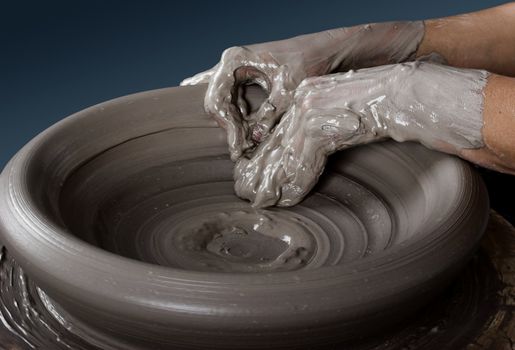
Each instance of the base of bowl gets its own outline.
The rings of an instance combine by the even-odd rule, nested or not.
[[[377,350],[410,349],[429,350],[433,349],[450,350],[468,349],[481,350],[497,350],[509,348],[515,341],[515,314],[511,305],[511,296],[515,295],[515,282],[510,276],[515,267],[513,260],[515,241],[515,229],[496,213],[492,212],[489,225],[480,249],[455,281],[438,297],[414,316],[391,329],[386,334],[363,338],[341,344],[331,344],[349,349],[362,350]],[[0,342],[5,349],[56,348],[89,349],[143,349],[120,339],[116,339],[101,333],[78,321],[61,309],[57,303],[49,298],[24,272],[4,247],[0,260]]]

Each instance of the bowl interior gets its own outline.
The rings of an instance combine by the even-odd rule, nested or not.
[[[325,174],[312,194],[296,207],[254,210],[249,204],[234,195],[232,174],[233,164],[228,158],[224,133],[200,109],[198,103],[178,98],[163,103],[162,91],[129,97],[89,109],[72,118],[56,132],[63,136],[53,135],[38,150],[39,164],[45,164],[45,175],[33,184],[42,211],[53,207],[52,216],[71,234],[97,247],[125,257],[154,264],[186,270],[218,272],[262,272],[310,269],[351,263],[422,239],[448,220],[456,206],[463,186],[462,163],[456,159],[430,151],[418,145],[387,142],[342,152],[332,158]]]

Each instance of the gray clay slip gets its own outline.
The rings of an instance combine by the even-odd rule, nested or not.
[[[77,348],[132,349],[296,349],[300,347],[323,348],[335,343],[369,335],[399,321],[422,306],[451,281],[476,249],[488,219],[488,198],[482,181],[465,161],[409,143],[383,142],[334,154],[318,184],[308,198],[295,207],[257,210],[234,194],[233,166],[228,154],[225,133],[203,110],[204,85],[151,91],[116,99],[87,109],[64,120],[37,136],[10,161],[0,176],[0,240],[7,250],[2,256],[21,275],[30,277],[29,290],[51,315],[52,324],[71,325]],[[12,256],[24,272],[10,260]]]
[[[290,206],[297,204],[310,192],[323,171],[328,155],[355,146],[391,138],[399,142],[410,141],[418,142],[430,148],[453,154],[460,154],[463,149],[484,147],[482,134],[483,120],[483,90],[489,74],[483,70],[461,69],[427,62],[417,61],[393,65],[388,65],[343,73],[305,79],[297,89],[292,107],[287,111],[273,131],[251,154],[238,159],[235,171],[235,191],[240,197],[250,200],[255,207]]]
[[[424,24],[422,21],[392,22],[378,23],[328,30],[317,33],[302,35],[288,39],[251,45],[232,47],[223,52],[220,62],[211,69],[184,80],[180,85],[194,85],[210,82],[205,97],[205,109],[226,129],[231,158],[235,161],[247,150],[253,147],[255,141],[262,141],[292,104],[296,89],[303,80],[310,77],[322,76],[332,73],[407,61],[415,58],[417,49],[424,35]],[[267,98],[256,110],[250,111],[241,93],[247,83],[259,84],[267,93]]]

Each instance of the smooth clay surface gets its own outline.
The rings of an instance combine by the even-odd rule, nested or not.
[[[414,144],[380,143],[334,155],[317,187],[303,202],[292,208],[255,209],[233,193],[233,165],[227,153],[225,134],[203,111],[204,85],[151,91],[124,97],[81,111],[45,131],[20,151],[5,168],[0,179],[0,239],[4,246],[2,274],[11,281],[2,285],[2,297],[21,290],[32,298],[12,304],[23,315],[48,317],[47,329],[66,328],[66,336],[56,331],[54,340],[43,336],[26,337],[28,343],[81,348],[126,349],[202,349],[323,348],[380,332],[414,312],[447,285],[474,252],[487,222],[488,198],[479,176],[463,161]],[[23,328],[12,327],[23,339]]]
[[[515,310],[513,304],[515,296],[515,279],[513,278],[515,249],[515,229],[500,216],[492,211],[487,230],[480,249],[467,266],[442,294],[385,334],[338,344],[337,348],[357,350],[503,350],[510,349],[515,342]],[[95,333],[89,333],[84,325],[79,326],[67,314],[65,321],[62,309],[58,315],[54,306],[42,290],[37,287],[8,253],[4,249],[0,257],[0,316],[3,327],[0,327],[0,341],[3,350],[31,349],[39,346],[44,349],[99,349],[96,344],[105,349],[106,342],[95,337]]]

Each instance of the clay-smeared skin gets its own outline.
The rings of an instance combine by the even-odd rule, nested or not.
[[[455,67],[471,69],[481,69],[491,72],[485,91],[485,103],[482,147],[457,149],[451,145],[440,143],[435,149],[443,152],[455,154],[473,163],[499,171],[514,174],[515,162],[513,139],[511,130],[515,130],[512,97],[515,91],[515,83],[511,77],[515,75],[515,44],[515,1],[482,11],[445,18],[425,20],[423,24],[419,22],[421,30],[399,23],[390,28],[401,30],[391,30],[392,36],[386,35],[384,43],[395,48],[399,42],[409,43],[404,48],[413,47],[414,39],[418,38],[416,49],[408,59],[415,57],[419,59],[429,56],[440,58],[440,62]],[[248,77],[249,82],[257,82],[263,85],[264,78],[273,73],[259,69],[259,65],[250,65],[239,56],[231,59],[230,55],[223,58],[217,67],[204,75],[201,74],[188,82],[209,82],[211,93],[206,96],[206,106],[211,105],[218,108],[207,109],[225,126],[229,125],[228,137],[231,149],[249,149],[248,155],[252,153],[252,144],[241,135],[248,135],[250,129],[254,129],[254,141],[263,141],[267,134],[260,129],[268,130],[279,118],[269,103],[265,103],[262,109],[267,110],[274,116],[265,127],[259,127],[259,119],[263,113],[257,114],[257,118],[245,118],[245,109],[240,116],[237,107],[242,99],[239,87],[246,81],[243,77]],[[323,62],[339,55],[331,56],[334,52],[339,50],[338,41],[333,41],[333,51],[327,50],[325,43],[330,43],[320,33],[301,37],[302,46],[295,46],[293,39],[282,41],[284,48],[281,53],[307,52],[313,56],[316,49]],[[370,45],[365,53],[346,57],[351,60],[355,58],[355,66],[341,65],[334,71],[373,65],[393,63],[383,59],[368,59],[372,57],[379,58],[385,51],[384,45]],[[374,29],[382,25],[352,27],[341,32],[351,33],[358,28],[362,28],[361,46],[365,47],[379,37]],[[261,56],[269,56],[278,48],[271,44],[260,44],[264,51]],[[289,73],[288,61],[281,66],[281,75],[286,77]],[[235,145],[237,140],[234,136],[236,129],[244,129],[239,137],[241,145]],[[297,56],[287,56],[295,68],[298,61]],[[223,66],[228,67],[224,74],[214,76]],[[285,101],[293,102],[291,90]],[[239,156],[242,152],[232,152],[233,160]],[[265,193],[259,197],[267,198],[271,194]],[[326,31],[331,36],[339,31]],[[240,74],[251,69],[252,74]],[[424,35],[416,36],[408,37],[416,33]],[[278,109],[286,113],[290,109]],[[218,98],[220,92],[224,98]],[[399,40],[389,41],[394,37]],[[242,127],[238,128],[239,123],[243,123]],[[223,121],[226,116],[232,117]]]
[[[465,149],[481,148],[483,144],[481,129],[483,125],[483,91],[488,73],[484,71],[460,69],[426,62],[417,61],[305,79],[297,89],[293,105],[281,120],[274,131],[256,150],[249,159],[243,157],[237,161],[235,172],[235,190],[240,197],[248,199],[257,207],[274,206],[291,206],[298,203],[315,185],[329,155],[339,150],[388,138],[398,141],[418,141],[427,147],[456,154]]]
[[[202,83],[210,83],[205,98],[205,108],[217,121],[226,130],[231,158],[235,161],[247,150],[253,147],[254,141],[260,142],[265,139],[271,129],[292,104],[296,87],[307,77],[318,76],[334,72],[400,62],[413,58],[424,33],[423,21],[401,22],[378,23],[346,28],[335,29],[313,34],[304,35],[280,41],[229,48],[223,54],[219,63],[211,69],[183,81],[180,85],[194,85]],[[268,92],[269,96],[256,112],[251,114],[242,95],[241,85],[256,83],[260,85]]]
[[[513,96],[515,96],[515,78],[512,78],[493,74],[489,76],[488,83],[484,91],[485,96],[484,113],[484,125],[482,131],[484,142],[486,147],[479,149],[463,149],[459,155],[463,158],[471,161],[477,164],[497,171],[515,175],[515,148],[513,144],[515,137],[515,106],[513,102]]]
[[[333,344],[362,336],[402,320],[448,284],[474,251],[486,224],[488,203],[486,191],[480,179],[465,162],[414,144],[389,142],[356,148],[335,155],[312,195],[295,207],[256,210],[233,193],[233,165],[228,156],[225,134],[203,110],[204,86],[162,89],[129,96],[86,109],[48,129],[24,147],[9,163],[0,176],[0,240],[31,281],[26,305],[43,302],[42,314],[53,319],[60,315],[91,341],[124,344],[114,349],[269,349],[334,348]],[[9,270],[12,264],[5,254],[2,268]],[[11,282],[2,271],[2,284],[8,289]],[[48,332],[63,330],[53,321]],[[45,309],[53,307],[57,312],[51,317]],[[22,314],[31,318],[36,307]],[[15,303],[8,303],[9,310],[16,310]],[[278,234],[294,230],[297,234]]]

